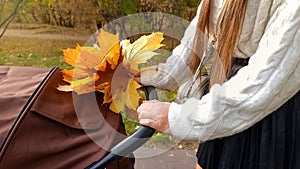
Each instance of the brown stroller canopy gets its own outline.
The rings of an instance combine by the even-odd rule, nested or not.
[[[104,145],[107,147],[112,147],[124,138],[114,133],[122,133],[125,137],[125,132],[121,116],[110,111],[106,105],[98,104],[97,109],[100,109],[103,120],[99,122],[99,118],[95,117],[96,110],[90,104],[90,98],[89,94],[77,96],[71,93],[60,92],[56,90],[58,84],[63,84],[62,78],[59,68],[50,69],[46,68],[16,67],[0,66],[0,169],[26,168],[31,169],[37,168],[50,169],[59,169],[84,168],[94,161],[102,157],[107,153],[107,149],[98,145]],[[125,158],[112,163],[106,168],[111,169],[132,169],[134,164],[134,159]],[[83,114],[86,113],[84,117],[83,123],[79,121],[74,106],[74,101],[79,108],[76,110]],[[102,98],[101,93],[96,93],[96,99],[98,103],[102,103]],[[88,129],[89,135],[85,134]]]

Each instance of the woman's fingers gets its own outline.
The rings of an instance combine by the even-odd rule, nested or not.
[[[141,119],[139,122],[143,125],[147,125],[148,127],[148,124],[153,120],[149,119]]]
[[[138,74],[135,74],[133,78],[137,83],[141,84],[141,80],[140,73],[136,73]]]
[[[150,111],[152,107],[152,105],[151,101],[143,101],[143,103],[138,107],[137,112],[148,111]]]
[[[139,77],[134,77],[134,79],[137,83],[141,84],[141,78]]]
[[[141,119],[140,122],[142,125],[148,126],[153,128],[156,129],[158,128],[157,123],[157,122],[151,119]]]
[[[157,115],[154,113],[152,113],[148,111],[142,111],[138,113],[138,118],[141,119],[147,119],[156,120],[158,115]]]
[[[137,110],[138,114],[138,117],[141,124],[154,128],[159,131],[164,132],[168,130],[169,129],[168,114],[170,103],[166,102],[161,102],[156,100],[153,100],[149,101],[144,101],[143,104],[141,104]]]

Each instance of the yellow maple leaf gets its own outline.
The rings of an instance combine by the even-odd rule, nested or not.
[[[137,89],[141,87],[135,80],[131,79],[128,81],[127,88],[124,90],[120,90],[120,89],[114,92],[115,93],[112,97],[112,102],[110,106],[110,110],[117,113],[122,111],[124,108],[125,105],[128,109],[136,110],[136,109],[139,105],[139,101],[141,97],[137,91]]]
[[[143,52],[139,52],[136,56],[137,57],[132,58],[128,63],[129,66],[131,70],[135,71],[136,73],[139,72],[139,65],[142,63],[146,63],[146,61],[154,56],[158,55],[158,53],[150,51],[141,51]]]
[[[161,32],[157,32],[149,35],[145,35],[141,37],[133,43],[132,44],[127,40],[126,42],[126,40],[122,42],[123,46],[123,48],[122,52],[124,56],[123,64],[124,64],[126,68],[128,66],[135,71],[138,71],[138,65],[145,62],[149,59],[158,53],[152,52],[164,46],[164,45],[160,43],[164,40],[163,35]]]
[[[117,34],[112,34],[108,32],[107,32],[103,29],[101,29],[99,35],[97,36],[98,44],[101,50],[104,50],[106,53],[112,49],[112,47],[113,47],[117,44],[119,44],[119,36],[118,32]]]
[[[104,84],[102,88],[104,91],[103,90],[104,94],[104,99],[103,104],[110,103],[112,102],[111,87],[112,86],[108,83],[107,83],[105,84]]]
[[[98,41],[98,45],[102,52],[105,53],[104,57],[100,65],[100,70],[104,71],[106,70],[102,67],[106,68],[106,62],[108,62],[111,66],[112,69],[115,69],[118,64],[120,53],[120,47],[121,49],[119,38],[119,34],[111,34],[101,29],[100,32],[99,36],[97,37]]]
[[[130,109],[136,110],[139,105],[139,101],[141,97],[140,96],[138,92],[137,93],[137,88],[138,90],[141,86],[134,80],[132,78],[129,82],[128,88],[127,89],[124,93],[123,98],[125,101],[125,106]]]
[[[85,78],[77,80],[71,82],[70,87],[78,94],[85,94],[87,93],[96,91],[95,82],[99,79],[99,75],[95,73],[93,76],[89,76]]]
[[[107,54],[107,62],[111,65],[111,69],[115,69],[118,65],[120,57],[120,48],[121,48],[119,43],[116,43],[118,44],[114,44],[116,45],[112,47],[112,51],[111,49]]]

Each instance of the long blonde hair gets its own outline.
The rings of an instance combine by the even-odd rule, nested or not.
[[[214,2],[211,0],[202,0],[203,2],[198,22],[195,40],[193,50],[190,61],[190,66],[191,70],[195,73],[197,69],[201,59],[203,52],[205,43],[203,40],[205,35],[216,34],[217,40],[216,45],[216,49],[217,53],[220,58],[214,61],[211,73],[210,80],[210,86],[216,83],[222,84],[226,78],[228,78],[232,64],[233,59],[233,55],[238,41],[239,36],[243,23],[247,6],[248,0],[227,0],[221,12],[215,28],[214,30],[209,30],[211,12],[211,7]],[[219,62],[223,65],[221,66],[217,63]]]

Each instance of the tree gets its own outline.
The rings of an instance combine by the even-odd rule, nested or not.
[[[1,0],[0,3],[0,38],[3,36],[9,25],[18,13],[23,6],[26,0],[19,0],[13,1]]]

